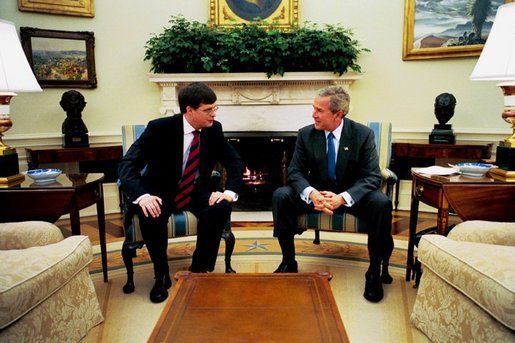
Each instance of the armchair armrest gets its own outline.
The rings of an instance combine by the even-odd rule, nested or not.
[[[20,222],[0,223],[0,250],[21,249],[38,246],[42,246],[58,242],[64,239],[62,232],[58,227],[51,223],[40,221],[28,221],[24,222]]]
[[[450,231],[447,237],[456,241],[462,241],[511,246],[515,246],[515,223],[509,222],[499,222],[475,220],[470,220],[458,224]]]
[[[385,192],[389,199],[391,200],[393,196],[393,186],[398,182],[398,178],[396,174],[388,168],[383,168],[381,171],[381,175],[383,179],[383,184],[385,188]]]

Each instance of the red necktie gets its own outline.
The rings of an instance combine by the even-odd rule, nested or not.
[[[188,159],[185,166],[181,180],[179,184],[178,191],[174,201],[175,201],[176,207],[179,210],[185,207],[191,200],[191,194],[194,187],[194,183],[198,167],[199,161],[200,142],[199,139],[199,131],[193,131],[193,139],[189,151]]]

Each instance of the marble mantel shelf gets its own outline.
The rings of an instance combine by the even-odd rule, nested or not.
[[[228,106],[234,106],[259,105],[263,106],[286,105],[290,106],[311,104],[316,90],[328,85],[341,85],[349,91],[352,83],[361,78],[363,74],[357,73],[346,73],[340,76],[331,72],[288,72],[282,76],[274,75],[268,78],[265,73],[214,73],[148,74],[149,81],[156,83],[161,88],[161,102],[159,112],[164,115],[178,112],[177,93],[183,85],[193,82],[204,82],[214,89],[218,97],[218,103],[221,107]]]

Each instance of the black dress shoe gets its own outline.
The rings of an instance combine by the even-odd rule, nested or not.
[[[290,263],[281,262],[277,269],[273,272],[276,273],[297,273],[298,271],[298,265],[297,261],[294,261]]]
[[[367,271],[366,275],[366,280],[364,294],[363,293],[364,298],[372,302],[379,302],[383,297],[383,292],[381,276],[378,274],[372,274]]]
[[[389,271],[384,272],[384,270],[381,275],[381,279],[383,284],[391,284],[393,282],[393,278],[391,276],[388,272]]]
[[[168,295],[168,293],[167,289],[165,285],[165,279],[164,277],[160,277],[155,279],[155,283],[150,292],[150,300],[154,303],[160,303],[167,299]],[[170,287],[171,285],[171,280],[169,280],[170,282]]]
[[[193,273],[207,273],[207,269],[198,267],[193,265],[190,265],[188,269],[188,271],[192,272]]]

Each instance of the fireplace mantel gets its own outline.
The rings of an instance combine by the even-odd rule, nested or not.
[[[275,75],[269,78],[263,73],[209,73],[187,74],[149,74],[149,80],[159,85],[161,92],[161,103],[158,112],[163,115],[168,115],[180,112],[176,96],[181,87],[192,82],[203,82],[209,85],[216,93],[218,98],[217,103],[220,107],[217,119],[223,123],[225,130],[234,131],[295,131],[303,125],[311,122],[311,106],[317,90],[327,85],[343,85],[350,93],[351,85],[363,75],[358,73],[346,73],[340,76],[330,72],[290,72],[280,76]]]

